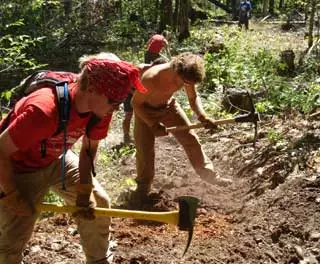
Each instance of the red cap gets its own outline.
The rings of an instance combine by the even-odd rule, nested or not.
[[[131,64],[127,62],[123,61],[117,61],[106,59],[93,59],[87,63],[86,68],[89,84],[90,87],[99,93],[105,95],[108,99],[119,102],[125,100],[133,88],[134,88],[143,93],[147,93],[147,90],[141,83],[139,79],[139,70]]]

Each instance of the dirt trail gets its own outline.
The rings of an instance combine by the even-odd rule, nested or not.
[[[252,129],[247,125],[239,125],[225,129],[213,135],[207,134],[199,130],[200,138],[206,152],[213,161],[220,174],[233,179],[234,183],[228,187],[216,187],[202,181],[193,171],[183,150],[172,137],[161,138],[157,140],[156,168],[157,173],[154,185],[156,191],[161,191],[164,198],[173,204],[174,199],[181,195],[193,195],[202,199],[197,215],[194,237],[190,249],[182,260],[181,257],[186,243],[187,235],[171,226],[159,224],[147,224],[128,219],[114,219],[112,233],[115,249],[115,263],[173,263],[253,263],[320,263],[320,216],[319,173],[320,167],[319,140],[320,132],[318,122],[309,122],[299,118],[292,117],[291,121],[275,120],[265,121],[261,124],[258,143],[255,149],[248,143],[252,137]],[[61,215],[39,220],[34,235],[25,252],[25,263],[72,263],[85,263],[75,224],[72,219]],[[134,178],[135,164],[134,156],[127,156],[107,166],[111,171],[119,171],[119,175],[130,175]],[[267,139],[266,131],[271,126],[284,136],[284,140],[272,143]],[[114,186],[114,181],[102,177],[102,181],[109,193]]]

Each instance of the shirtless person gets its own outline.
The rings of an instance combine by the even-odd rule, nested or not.
[[[199,121],[203,123],[205,128],[210,129],[217,128],[212,119],[208,118],[202,106],[200,98],[197,94],[195,85],[203,80],[205,74],[204,61],[200,56],[187,52],[175,57],[169,62],[151,67],[144,71],[141,77],[142,84],[148,89],[148,93],[144,94],[136,92],[133,97],[132,104],[135,116],[135,127],[134,132],[136,147],[136,156],[137,176],[136,180],[138,185],[136,192],[142,200],[150,192],[155,173],[154,158],[155,160],[155,137],[168,135],[166,127],[190,125],[191,124],[187,116],[183,110],[173,97],[173,94],[184,87],[189,101],[190,106],[197,116]],[[190,161],[197,174],[204,180],[212,184],[221,185],[227,185],[231,180],[219,177],[213,169],[213,164],[203,151],[198,138],[194,130],[186,130],[172,133],[185,150]]]

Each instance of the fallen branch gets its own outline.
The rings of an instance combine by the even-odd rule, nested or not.
[[[268,22],[264,22],[262,23],[271,24],[287,24],[285,23],[292,24],[299,24],[304,25],[307,23],[304,21],[266,21]]]
[[[270,17],[272,16],[270,14],[266,16],[259,21],[259,22],[263,22]]]
[[[316,46],[320,44],[320,39],[318,39],[318,40],[314,42],[312,46],[308,49],[306,56],[308,58],[310,55],[312,51]]]

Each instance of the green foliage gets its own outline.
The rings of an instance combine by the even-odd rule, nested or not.
[[[246,87],[252,90],[259,90],[262,85],[264,79],[275,75],[275,70],[279,63],[273,52],[262,47],[257,47],[255,40],[248,37],[248,35],[242,33],[225,27],[223,33],[226,37],[224,41],[225,48],[221,51],[217,53],[208,53],[205,55],[207,76],[206,81],[208,91],[213,91],[220,85],[227,87],[233,86],[238,87]]]
[[[111,160],[118,160],[122,158],[130,156],[134,156],[136,152],[136,149],[134,147],[130,146],[129,146],[123,145],[125,146],[120,146],[120,148],[118,149],[112,149],[109,153],[109,157],[110,155]]]
[[[120,145],[115,146],[112,148],[101,148],[99,152],[99,161],[103,162],[105,165],[109,163],[114,161],[118,161],[122,159],[123,158],[134,156],[136,152],[136,150],[133,146],[129,145],[124,145],[120,144]]]
[[[279,132],[272,128],[270,128],[267,135],[267,139],[272,143],[275,144],[280,142],[284,139],[283,135]]]
[[[64,204],[64,202],[62,198],[53,192],[51,191],[49,191],[45,196],[43,200],[43,202],[50,203],[58,204],[60,205]]]
[[[285,66],[280,63],[279,54],[282,49],[282,41],[280,37],[271,39],[266,42],[266,37],[253,33],[242,32],[231,27],[219,27],[219,33],[207,30],[204,34],[199,29],[198,33],[194,34],[190,42],[195,38],[193,42],[204,47],[219,41],[219,37],[223,36],[223,43],[226,47],[218,52],[207,52],[204,56],[206,63],[206,78],[200,90],[202,94],[209,102],[204,104],[210,104],[212,100],[208,95],[215,94],[216,99],[212,101],[217,104],[223,88],[227,89],[230,87],[241,87],[253,92],[260,92],[264,91],[264,96],[256,104],[258,112],[273,113],[277,113],[289,109],[294,109],[305,113],[309,113],[319,105],[319,86],[312,81],[316,79],[318,64],[316,60],[309,59],[303,66],[298,73],[297,77],[291,78],[279,76],[277,70]],[[206,109],[219,109],[219,107],[206,107]]]

